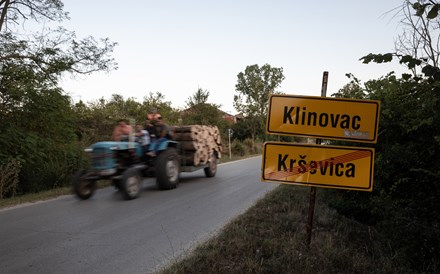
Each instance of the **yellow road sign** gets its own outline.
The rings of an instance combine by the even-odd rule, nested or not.
[[[303,185],[319,187],[336,188],[365,191],[372,191],[373,183],[374,157],[374,149],[370,148],[331,146],[312,145],[304,144],[272,142],[266,142],[263,148],[262,171],[262,181],[272,181],[290,184]]]
[[[370,100],[361,100],[321,97],[285,95],[271,95],[269,99],[269,106],[267,118],[266,129],[267,133],[271,134],[290,135],[307,136],[317,138],[332,139],[352,141],[376,143],[379,119],[380,101]]]

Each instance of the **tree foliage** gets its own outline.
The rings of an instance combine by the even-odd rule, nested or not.
[[[343,86],[337,93],[331,95],[337,98],[350,98],[365,99],[366,95],[362,87],[361,86],[361,81],[352,74],[347,72],[346,76],[350,79],[351,79],[349,83]]]
[[[62,94],[61,90],[55,86],[42,75],[25,66],[14,66],[9,64],[1,71],[0,88],[0,102],[1,106],[0,117],[0,145],[2,149],[0,153],[0,162],[5,163],[15,159],[21,162],[20,183],[16,192],[20,193],[40,190],[64,183],[74,167],[80,160],[75,141],[74,129],[76,121],[70,107],[70,98]],[[59,165],[64,168],[54,177],[54,165]]]
[[[389,61],[396,57],[409,68],[410,73],[402,75],[400,79],[391,73],[377,80],[370,80],[361,85],[360,81],[353,81],[334,95],[338,97],[351,97],[381,100],[381,109],[378,142],[376,146],[374,189],[372,194],[340,192],[332,196],[333,204],[340,212],[372,225],[381,233],[384,242],[388,244],[398,262],[411,268],[416,272],[433,273],[440,269],[440,242],[438,236],[440,232],[440,216],[436,213],[440,207],[440,159],[438,155],[440,151],[440,75],[439,62],[440,20],[438,14],[440,4],[436,1],[417,1],[413,3],[405,0],[402,8],[404,31],[396,43],[396,52],[383,54],[370,54],[360,59],[365,63],[374,62],[380,63]],[[424,74],[418,75],[419,70]]]
[[[76,133],[78,138],[85,147],[95,142],[109,140],[113,129],[119,119],[126,119],[132,122],[144,125],[148,112],[153,108],[157,110],[165,119],[167,123],[177,124],[177,111],[171,105],[171,101],[165,101],[164,95],[159,92],[154,93],[150,92],[148,96],[145,96],[142,103],[135,100],[135,98],[125,98],[119,94],[114,94],[108,99],[103,98],[90,102],[87,104],[81,101],[75,104],[73,108],[78,119]]]
[[[43,34],[34,34],[30,40],[24,40],[10,33],[0,33],[0,61],[4,64],[14,64],[24,66],[30,66],[33,70],[42,72],[55,84],[63,72],[77,73],[82,74],[89,74],[98,71],[108,71],[116,68],[116,64],[110,54],[116,44],[111,42],[107,38],[103,39],[99,42],[93,37],[88,37],[80,40],[76,39],[74,32],[70,32],[61,27],[55,30],[51,30]]]
[[[196,92],[191,96],[190,96],[186,102],[186,106],[187,108],[191,108],[197,105],[202,104],[206,104],[208,100],[209,96],[209,91],[207,90],[203,90],[202,88],[198,88]]]
[[[438,38],[440,34],[440,19],[438,15],[440,4],[436,1],[420,1],[411,2],[408,0],[404,0],[402,5],[396,11],[395,17],[402,17],[400,22],[404,32],[398,36],[395,45],[395,52],[380,54],[369,54],[359,59],[364,63],[368,63],[372,62],[381,63],[390,62],[396,57],[400,63],[408,67],[414,76],[418,75],[418,69],[421,68],[421,72],[426,76],[435,78],[436,80],[440,80],[439,60],[440,54],[440,41]]]
[[[222,113],[220,109],[220,105],[208,103],[209,95],[209,91],[198,88],[194,93],[194,94],[189,97],[186,102],[186,109],[181,112],[180,119],[180,124],[191,125],[195,124],[204,125],[210,125],[217,126],[219,129],[221,134],[223,137],[227,127],[227,122],[223,118]]]
[[[63,11],[64,5],[61,0],[0,0],[0,32],[4,29],[7,31],[27,20],[33,20],[38,22],[44,19],[52,21],[61,21],[68,18],[68,13]]]
[[[61,73],[68,72],[84,74],[88,74],[98,71],[108,71],[116,68],[116,64],[110,54],[116,45],[107,38],[101,39],[98,41],[92,37],[78,39],[73,31],[69,31],[61,27],[54,29],[43,28],[40,32],[25,31],[23,34],[21,29],[12,27],[28,20],[33,20],[37,22],[44,21],[61,21],[68,18],[68,14],[63,11],[63,3],[58,0],[38,0],[34,1],[26,0],[21,1],[11,0],[1,0],[0,5],[0,62],[4,64],[14,64],[22,66],[29,66],[35,71],[39,71],[45,74],[47,78],[56,83]]]
[[[372,194],[349,192],[342,192],[334,193],[333,199],[342,199],[333,204],[339,211],[373,226],[381,232],[384,242],[388,242],[396,254],[399,261],[418,271],[434,272],[439,266],[440,242],[438,238],[440,231],[440,216],[434,213],[440,206],[440,160],[437,156],[440,152],[440,98],[440,83],[430,78],[421,79],[417,77],[399,79],[391,73],[377,80],[369,80],[362,86],[360,82],[342,88],[335,96],[342,97],[372,99],[381,101],[381,109],[378,142],[376,146],[374,189]]]
[[[43,27],[40,31],[27,31],[24,23],[28,20],[46,27],[46,22],[60,22],[68,18],[68,14],[63,11],[63,3],[58,0],[0,0],[0,147],[0,165],[12,162],[20,163],[19,183],[17,187],[17,193],[33,192],[65,184],[70,179],[70,174],[82,164],[83,160],[81,146],[77,141],[77,136],[81,135],[77,125],[84,116],[76,116],[76,109],[72,108],[70,97],[64,94],[58,83],[61,76],[66,72],[87,74],[97,71],[107,71],[117,67],[111,55],[115,45],[106,38],[99,41],[92,37],[77,39],[74,32],[59,27],[52,29]],[[83,105],[83,115],[89,115]]]
[[[172,107],[171,101],[166,101],[163,93],[159,92],[154,93],[150,92],[148,96],[145,96],[142,103],[143,119],[145,119],[145,115],[152,109],[156,109],[166,120],[166,122],[170,124],[174,124],[178,123],[179,115],[176,109]]]
[[[244,115],[245,119],[251,120],[251,126],[252,138],[254,141],[258,134],[262,136],[264,135],[264,129],[265,119],[267,112],[269,95],[272,94],[278,93],[277,89],[285,78],[283,74],[283,68],[277,68],[266,64],[260,67],[256,63],[255,65],[247,66],[244,72],[240,72],[237,76],[236,93],[234,96],[234,108],[240,113]]]

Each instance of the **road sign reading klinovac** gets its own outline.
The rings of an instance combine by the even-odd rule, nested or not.
[[[273,142],[266,142],[263,148],[262,173],[262,181],[272,181],[290,184],[303,185],[319,187],[336,188],[365,191],[372,191],[373,183],[374,148],[329,146]]]
[[[290,135],[307,136],[317,138],[345,140],[352,141],[376,143],[379,120],[380,101],[370,100],[360,100],[306,96],[280,95],[271,95],[269,99],[269,106],[267,118],[266,129],[267,133],[272,134]]]

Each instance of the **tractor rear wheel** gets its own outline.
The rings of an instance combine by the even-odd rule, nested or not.
[[[120,182],[120,186],[125,198],[125,199],[130,200],[137,198],[142,187],[142,178],[141,174],[139,170],[135,168],[130,168],[126,170],[125,170],[122,176],[122,180]]]
[[[164,190],[172,189],[176,188],[178,184],[179,180],[180,170],[180,163],[179,156],[175,148],[170,147],[158,155],[156,161],[155,174],[157,179],[157,183],[160,189],[166,189]]]

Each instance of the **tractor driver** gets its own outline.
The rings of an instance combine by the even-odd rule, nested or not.
[[[152,157],[156,157],[159,148],[162,143],[172,138],[171,133],[169,128],[168,125],[163,122],[161,114],[157,114],[153,123],[153,125],[156,137],[153,141],[153,138],[150,145],[150,151],[146,154]]]

